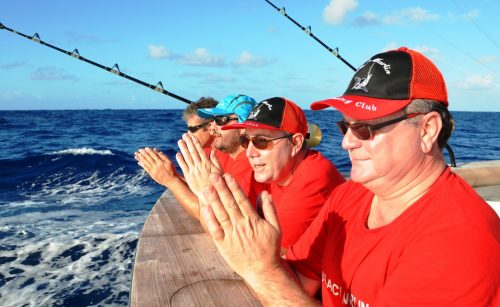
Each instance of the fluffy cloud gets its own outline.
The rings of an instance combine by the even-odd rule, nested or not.
[[[419,23],[425,21],[431,20],[435,20],[439,18],[439,15],[431,13],[426,10],[419,7],[415,7],[411,8],[408,8],[394,12],[388,15],[383,18],[383,23],[391,25],[392,24],[402,24],[400,25],[411,23]]]
[[[163,59],[170,58],[171,56],[171,54],[169,50],[165,47],[161,45],[156,45],[150,44],[148,47],[148,49],[149,57],[153,59]]]
[[[211,55],[207,49],[203,48],[199,48],[194,51],[194,53],[181,56],[178,61],[181,64],[197,66],[218,67],[225,66],[225,61],[223,57],[215,56]]]
[[[47,80],[51,81],[56,80],[77,80],[77,78],[73,75],[71,75],[67,73],[62,69],[61,69],[54,67],[40,67],[35,70],[35,71],[31,73],[31,79],[34,80]]]
[[[233,65],[238,66],[247,66],[260,67],[265,66],[271,63],[272,61],[266,59],[261,57],[255,56],[246,51],[243,51],[237,59],[233,61]]]
[[[374,13],[370,11],[365,11],[363,14],[363,15],[357,17],[354,22],[355,25],[363,27],[364,26],[375,25],[380,24],[380,21],[378,16]]]
[[[489,89],[495,87],[499,88],[500,86],[494,83],[494,79],[493,75],[488,74],[482,75],[478,75],[474,74],[476,75],[472,75],[465,79],[457,83],[457,87],[460,89],[471,90],[480,90]]]
[[[0,69],[2,69],[7,70],[16,68],[26,66],[27,64],[23,62],[13,62],[15,63],[4,64],[0,64]]]
[[[483,64],[489,64],[496,63],[498,61],[498,57],[494,55],[490,56],[487,56],[479,58],[478,61]]]
[[[354,21],[354,25],[359,26],[366,26],[383,24],[386,25],[398,25],[415,24],[420,23],[425,21],[436,20],[439,18],[439,15],[428,11],[419,7],[415,7],[411,8],[407,8],[397,11],[391,13],[387,15],[380,16],[373,12],[369,11],[365,11],[362,15],[357,17]]]
[[[354,10],[358,7],[358,0],[331,0],[329,4],[325,8],[323,12],[323,19],[326,23],[331,24],[338,24],[342,23],[347,13]]]

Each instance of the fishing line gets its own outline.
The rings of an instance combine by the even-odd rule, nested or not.
[[[41,40],[37,32],[32,37],[7,27],[0,22],[0,29],[4,29],[33,41],[40,44],[56,50],[77,59],[90,64],[114,74],[132,81],[151,89],[168,96],[172,97],[188,104],[192,104],[192,101],[168,91],[164,89],[161,80],[155,85],[150,84],[138,79],[121,72],[119,68],[118,64],[114,64],[113,67],[108,67],[100,64],[81,56],[78,51],[78,49],[74,49],[73,52],[70,52],[50,44]]]
[[[333,49],[327,45],[313,34],[310,26],[306,27],[304,27],[287,14],[284,7],[280,9],[276,6],[270,1],[268,0],[264,0],[270,5],[296,25],[307,34],[315,40],[325,48],[332,54],[339,59],[354,71],[357,69],[341,56],[340,56],[338,52],[339,48],[337,47]]]

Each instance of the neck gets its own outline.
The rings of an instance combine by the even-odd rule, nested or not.
[[[370,189],[375,195],[373,199],[367,223],[368,228],[372,229],[386,225],[390,223],[399,216],[413,204],[419,200],[428,191],[435,181],[439,178],[446,166],[442,159],[431,160],[433,161],[424,161],[422,165],[417,168],[413,165],[411,170],[406,170],[405,176],[394,182],[386,182],[383,187]],[[387,191],[387,187],[393,188]]]
[[[234,150],[230,152],[225,152],[233,159],[234,159],[245,149],[241,146],[238,146],[238,147],[234,149]]]

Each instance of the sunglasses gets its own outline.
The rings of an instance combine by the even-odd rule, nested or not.
[[[240,144],[246,149],[251,141],[254,147],[260,150],[269,150],[273,148],[273,144],[275,144],[271,141],[287,138],[291,140],[292,136],[293,135],[289,134],[287,135],[271,139],[267,139],[263,137],[257,136],[250,137],[250,136],[241,135],[240,138]]]
[[[223,126],[227,124],[229,121],[234,120],[238,120],[238,118],[236,117],[231,117],[224,115],[218,115],[220,116],[215,116],[214,119],[215,123],[219,126]]]
[[[371,139],[374,135],[374,131],[382,128],[399,122],[408,119],[415,117],[419,115],[426,114],[424,113],[410,113],[403,116],[380,123],[371,125],[366,123],[349,123],[343,120],[336,123],[341,133],[344,135],[347,133],[348,129],[351,129],[351,132],[360,140],[367,140]]]
[[[213,121],[211,120],[208,121],[203,123],[195,126],[187,126],[187,130],[192,133],[195,133],[202,128],[206,127],[208,125]]]

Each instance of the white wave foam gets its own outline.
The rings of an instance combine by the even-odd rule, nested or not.
[[[70,210],[54,212],[48,217],[43,213],[34,213],[18,215],[18,220],[39,222],[35,224],[27,223],[10,224],[7,218],[1,219],[0,231],[9,234],[0,239],[0,245],[15,247],[0,252],[0,256],[15,259],[0,265],[0,271],[8,281],[0,288],[1,306],[42,306],[65,305],[65,299],[96,291],[110,290],[109,304],[102,302],[98,305],[126,305],[127,301],[126,294],[129,290],[131,278],[131,268],[133,261],[133,243],[136,239],[148,212],[127,212],[117,219],[116,212],[90,212]],[[26,261],[31,257],[32,262]]]
[[[110,174],[103,177],[99,171],[93,171],[88,177],[82,178],[75,182],[65,183],[70,179],[68,173],[59,173],[51,175],[49,178],[41,178],[41,182],[37,183],[40,187],[34,191],[30,189],[18,193],[27,199],[20,201],[7,203],[6,208],[38,208],[56,205],[64,206],[65,209],[73,208],[77,209],[91,205],[100,204],[112,201],[126,199],[125,198],[146,196],[154,193],[155,189],[153,186],[144,186],[144,180],[149,176],[142,170],[137,170],[135,174],[125,174],[122,166]],[[38,178],[32,182],[32,189],[38,180]]]
[[[115,155],[109,150],[98,150],[91,148],[87,147],[83,147],[81,148],[70,148],[62,150],[49,153],[49,155],[60,155],[64,154],[81,155]]]

